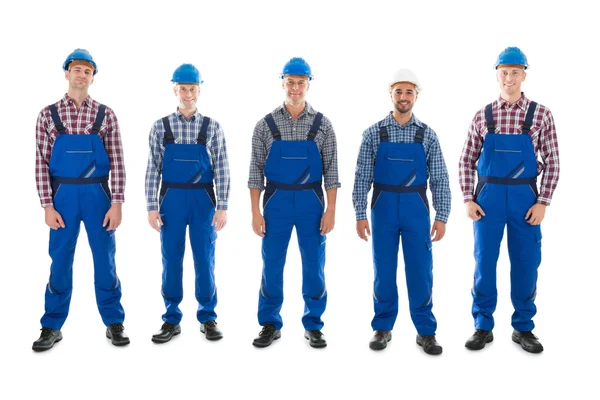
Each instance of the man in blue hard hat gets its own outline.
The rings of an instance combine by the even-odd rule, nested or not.
[[[38,116],[36,128],[36,182],[41,204],[45,212],[45,222],[50,228],[49,254],[52,260],[49,282],[46,286],[45,301],[45,312],[41,320],[42,328],[40,338],[34,342],[32,347],[34,351],[43,351],[52,348],[54,344],[62,339],[61,329],[67,317],[71,298],[74,254],[81,223],[83,221],[92,253],[94,265],[94,282],[97,305],[106,328],[106,335],[115,346],[128,345],[130,341],[123,328],[124,312],[121,302],[121,284],[116,272],[115,255],[115,230],[121,223],[122,215],[121,208],[124,201],[125,175],[123,152],[118,121],[112,109],[92,99],[87,93],[99,68],[88,51],[84,49],[77,49],[68,56],[63,65],[65,78],[68,82],[68,90],[61,100],[42,109]]]
[[[154,343],[166,343],[181,332],[180,322],[183,317],[179,305],[183,297],[182,279],[186,232],[188,228],[195,269],[195,295],[199,304],[196,316],[200,324],[200,331],[209,340],[220,340],[223,335],[216,322],[217,289],[215,283],[215,245],[217,234],[226,224],[230,182],[229,166],[224,132],[220,124],[197,110],[197,101],[200,94],[201,74],[193,64],[183,64],[174,71],[172,78],[174,95],[179,99],[177,110],[153,124],[149,137],[149,154],[146,175],[146,195],[148,218],[151,227],[160,233],[163,265],[162,284],[162,294],[167,311],[162,316],[163,324],[158,332],[151,337]]]
[[[434,130],[416,118],[412,110],[422,88],[415,74],[409,69],[404,68],[396,71],[387,84],[393,109],[384,119],[365,130],[362,141],[356,166],[353,199],[356,216],[356,229],[359,237],[366,241],[371,233],[367,216],[367,196],[372,184],[371,218],[373,233],[374,290],[373,295],[375,314],[371,324],[375,332],[368,346],[374,350],[384,350],[392,337],[392,331],[398,312],[397,268],[400,239],[402,244],[411,317],[417,331],[416,343],[429,355],[440,355],[443,347],[436,340],[437,322],[432,311],[433,264],[432,243],[444,237],[451,206],[451,197],[448,174],[438,138]],[[426,194],[428,180],[433,197],[433,205],[436,212],[435,221],[431,224],[429,205]]]
[[[326,307],[327,293],[324,274],[326,234],[334,228],[337,188],[341,187],[338,180],[337,145],[334,130],[329,120],[304,100],[313,77],[310,66],[303,58],[293,58],[284,65],[281,76],[285,102],[257,122],[253,133],[249,180],[252,214],[252,227],[255,233],[262,238],[263,269],[259,295],[258,322],[263,328],[252,344],[257,347],[266,347],[281,336],[280,330],[283,324],[280,312],[283,301],[283,274],[287,250],[292,231],[295,226],[302,259],[302,290],[305,306],[302,320],[305,330],[304,336],[313,348],[322,348],[328,345],[321,330],[324,324],[321,317]],[[260,195],[264,189],[263,216],[259,205]],[[322,187],[323,178],[327,197],[325,202]]]
[[[472,291],[473,301],[472,311],[476,331],[464,344],[470,350],[480,350],[493,341],[494,313],[497,301],[496,274],[497,262],[505,227],[510,261],[511,299],[514,309],[512,317],[512,340],[520,345],[526,352],[537,353],[543,352],[543,346],[532,332],[534,327],[533,318],[536,313],[537,271],[541,261],[541,244],[542,238],[540,226],[557,184],[559,176],[559,158],[557,136],[552,114],[548,108],[527,98],[521,90],[521,85],[525,81],[528,64],[525,54],[518,47],[509,47],[500,53],[495,64],[497,81],[500,87],[500,95],[498,99],[477,111],[470,125],[459,163],[459,179],[468,218],[473,220],[475,243],[475,271]],[[538,189],[537,177],[544,172]]]

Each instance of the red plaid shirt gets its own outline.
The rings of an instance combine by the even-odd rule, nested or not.
[[[45,107],[39,114],[36,125],[36,167],[35,174],[37,188],[42,207],[53,206],[51,180],[49,165],[52,149],[57,133],[49,107]],[[98,135],[102,138],[110,163],[110,179],[113,203],[124,203],[125,174],[123,150],[118,122],[113,110],[107,107],[105,117]],[[68,134],[90,134],[100,104],[89,96],[83,101],[78,110],[74,101],[65,94],[63,98],[55,104],[61,120]]]
[[[550,205],[551,199],[559,178],[559,157],[557,135],[552,114],[548,108],[538,104],[534,114],[532,127],[530,132],[538,164],[538,175],[543,172],[537,203]],[[459,181],[463,196],[464,202],[473,201],[476,171],[476,165],[482,151],[483,143],[487,130],[484,107],[477,112],[470,126],[460,159],[459,166]],[[505,100],[501,98],[493,102],[493,116],[496,126],[496,133],[511,134],[521,134],[523,124],[530,101],[522,92],[521,98],[515,103],[511,105]]]

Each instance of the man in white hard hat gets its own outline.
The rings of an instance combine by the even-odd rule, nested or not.
[[[397,268],[400,236],[402,244],[411,317],[417,331],[416,343],[429,355],[442,354],[442,348],[435,339],[437,323],[432,311],[432,287],[433,279],[432,242],[441,240],[444,236],[451,205],[451,197],[447,170],[436,133],[428,126],[416,118],[412,110],[422,88],[415,74],[410,69],[398,69],[389,82],[388,88],[394,109],[382,120],[364,131],[355,173],[353,200],[357,220],[356,227],[358,236],[366,242],[371,233],[367,216],[367,196],[372,184],[371,217],[373,233],[374,291],[373,295],[375,315],[371,324],[375,333],[368,346],[374,350],[384,350],[392,337],[392,331],[398,312]],[[436,212],[435,221],[431,226],[429,205],[426,193],[428,180],[433,197],[433,206]]]
[[[528,99],[521,90],[521,85],[525,81],[528,64],[524,53],[518,47],[509,47],[500,53],[495,64],[496,76],[500,89],[500,97],[476,113],[470,125],[459,163],[459,178],[467,215],[473,221],[475,241],[474,257],[476,261],[472,293],[473,299],[472,312],[476,331],[464,344],[470,350],[480,350],[493,340],[494,314],[497,302],[496,271],[502,237],[506,228],[508,249],[511,267],[511,299],[514,309],[512,317],[512,340],[520,345],[526,352],[537,353],[543,352],[543,346],[532,332],[534,327],[533,318],[536,313],[537,269],[541,262],[541,224],[559,179],[559,158],[557,136],[552,114],[548,108]],[[537,185],[537,176],[543,171],[539,193]]]

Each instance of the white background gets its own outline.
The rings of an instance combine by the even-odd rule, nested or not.
[[[3,310],[0,349],[2,398],[19,399],[42,395],[49,399],[154,398],[365,398],[393,397],[414,398],[597,398],[597,362],[598,265],[595,232],[597,179],[598,113],[598,23],[585,1],[564,2],[445,2],[313,1],[183,2],[67,1],[3,3],[0,7],[1,66],[0,79],[2,221],[0,297]],[[505,244],[499,262],[495,341],[479,353],[466,350],[463,343],[473,331],[470,291],[473,271],[471,222],[465,217],[457,175],[458,157],[474,113],[499,95],[493,63],[506,46],[518,46],[526,53],[531,67],[523,87],[528,96],[552,109],[558,131],[561,160],[560,182],[543,224],[543,260],[539,271],[536,330],[546,350],[540,355],[529,355],[511,341],[509,269]],[[61,67],[66,56],[77,47],[89,49],[100,70],[90,90],[91,97],[114,108],[121,127],[127,170],[126,202],[123,222],[117,233],[117,261],[131,345],[119,349],[109,344],[95,304],[91,258],[83,228],[75,258],[74,289],[69,317],[63,328],[64,340],[47,353],[32,353],[31,344],[38,337],[50,262],[47,252],[48,229],[45,225],[34,184],[35,120],[41,108],[60,99],[68,88]],[[430,358],[415,343],[415,331],[409,316],[403,269],[399,268],[400,311],[391,344],[383,353],[370,351],[373,276],[370,245],[357,238],[351,199],[355,163],[363,129],[383,118],[391,108],[385,85],[396,68],[412,67],[424,86],[413,111],[438,133],[449,171],[454,202],[445,238],[434,246],[434,308],[443,355]],[[326,273],[329,298],[324,330],[329,346],[323,350],[311,349],[303,338],[300,257],[293,235],[285,273],[282,339],[262,351],[250,345],[259,330],[256,315],[261,269],[260,240],[251,230],[247,183],[251,136],[255,123],[284,100],[278,76],[285,62],[296,55],[307,59],[315,76],[306,99],[331,119],[338,138],[340,179],[335,230],[328,236]],[[189,248],[185,262],[182,334],[167,345],[154,345],[149,339],[162,323],[160,236],[147,225],[144,192],[148,132],[153,122],[176,109],[170,81],[173,70],[184,61],[197,65],[205,81],[199,103],[200,112],[218,120],[225,129],[232,174],[229,222],[217,241],[218,320],[226,338],[216,343],[207,342],[199,332],[193,288],[193,265]]]

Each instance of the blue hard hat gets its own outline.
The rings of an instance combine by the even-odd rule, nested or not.
[[[307,76],[311,80],[313,79],[310,66],[304,59],[298,57],[294,57],[286,63],[280,76],[282,79],[286,75],[298,75]]]
[[[171,81],[175,83],[192,84],[202,84],[203,80],[201,79],[201,75],[198,69],[191,64],[183,64],[174,71],[173,76]]]
[[[70,63],[75,60],[81,60],[89,62],[94,68],[93,76],[98,72],[97,66],[92,57],[88,51],[84,49],[78,48],[73,51],[67,58],[63,64],[63,71],[67,71]]]
[[[509,47],[502,51],[499,55],[495,64],[495,68],[497,69],[499,65],[504,65],[508,64],[513,65],[523,65],[526,70],[528,67],[527,59],[525,55],[519,48],[515,47]]]

